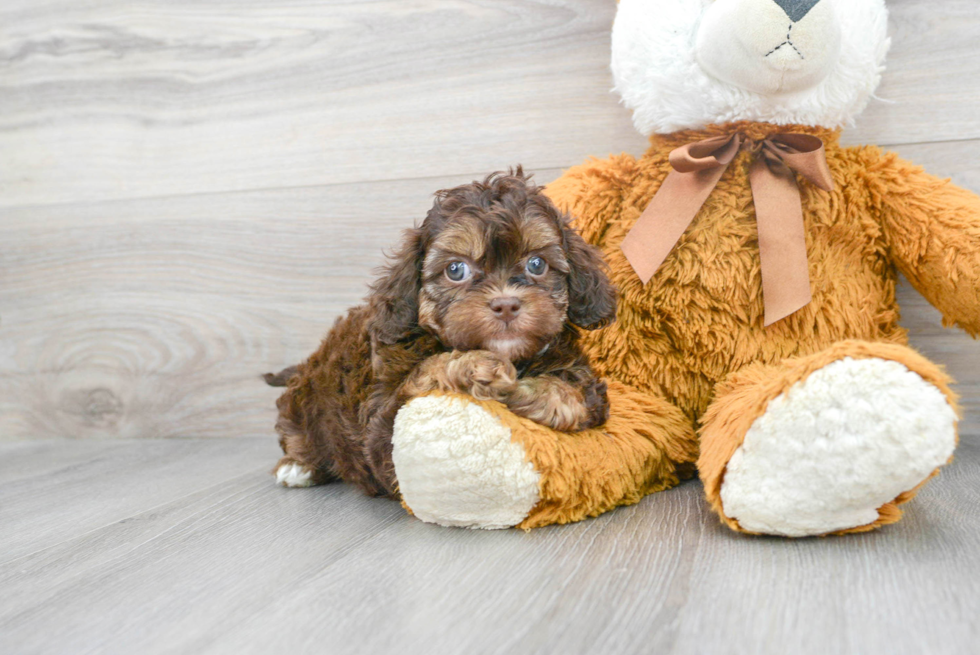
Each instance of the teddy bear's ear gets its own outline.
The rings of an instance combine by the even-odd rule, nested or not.
[[[569,266],[569,298],[568,317],[570,322],[584,329],[598,329],[614,321],[616,309],[616,292],[606,273],[606,265],[598,249],[586,243],[578,233],[569,225],[566,217],[563,221],[562,234],[563,245]]]

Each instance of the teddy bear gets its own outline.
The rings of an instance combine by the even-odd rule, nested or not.
[[[611,64],[616,90],[651,147],[640,157],[620,155],[575,166],[547,187],[548,196],[573,219],[583,237],[602,250],[620,295],[616,323],[582,337],[595,369],[607,380],[611,414],[605,425],[579,433],[560,433],[516,416],[497,403],[451,394],[416,396],[398,411],[392,455],[404,505],[416,518],[446,526],[530,528],[591,517],[699,476],[708,504],[724,524],[739,532],[796,537],[863,532],[900,520],[900,509],[952,456],[957,443],[958,401],[942,368],[909,348],[894,294],[899,272],[942,313],[945,323],[980,335],[980,198],[874,146],[842,147],[839,133],[864,109],[879,82],[888,46],[886,5],[879,0],[620,0],[613,28]]]

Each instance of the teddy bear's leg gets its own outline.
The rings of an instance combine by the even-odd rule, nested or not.
[[[686,471],[693,471],[697,443],[691,423],[680,410],[664,400],[610,380],[608,394],[612,414],[605,425],[577,433],[561,433],[510,413],[503,404],[456,395],[429,395],[413,399],[402,408],[396,418],[393,439],[393,457],[399,490],[406,508],[422,520],[443,525],[479,528],[531,527],[570,522],[597,515],[619,505],[635,503],[645,495],[673,486]]]
[[[905,346],[847,340],[816,354],[788,360],[776,365],[753,365],[735,373],[717,387],[716,398],[703,417],[698,467],[709,503],[727,525],[738,531],[797,537],[869,530],[900,519],[898,505],[912,498],[920,486],[950,460],[957,441],[956,397],[948,388],[949,378],[935,365]]]

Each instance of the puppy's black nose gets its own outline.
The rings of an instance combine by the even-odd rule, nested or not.
[[[519,299],[515,297],[498,297],[491,300],[489,305],[496,317],[507,323],[509,323],[517,317],[521,307],[521,303]]]

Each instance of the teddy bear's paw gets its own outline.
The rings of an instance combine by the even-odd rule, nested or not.
[[[956,444],[956,414],[940,390],[898,362],[881,359],[858,359],[844,358],[817,370],[770,402],[764,414],[756,419],[727,465],[720,493],[725,515],[736,520],[743,529],[754,532],[790,536],[818,535],[869,525],[877,521],[879,508],[919,485],[950,458]]]
[[[445,396],[424,396],[412,400],[401,408],[395,420],[393,436],[393,458],[399,489],[405,504],[418,519],[440,525],[490,529],[511,527],[523,521],[538,502],[540,475],[526,458],[523,446],[511,440],[511,431],[483,407],[459,397]]]

